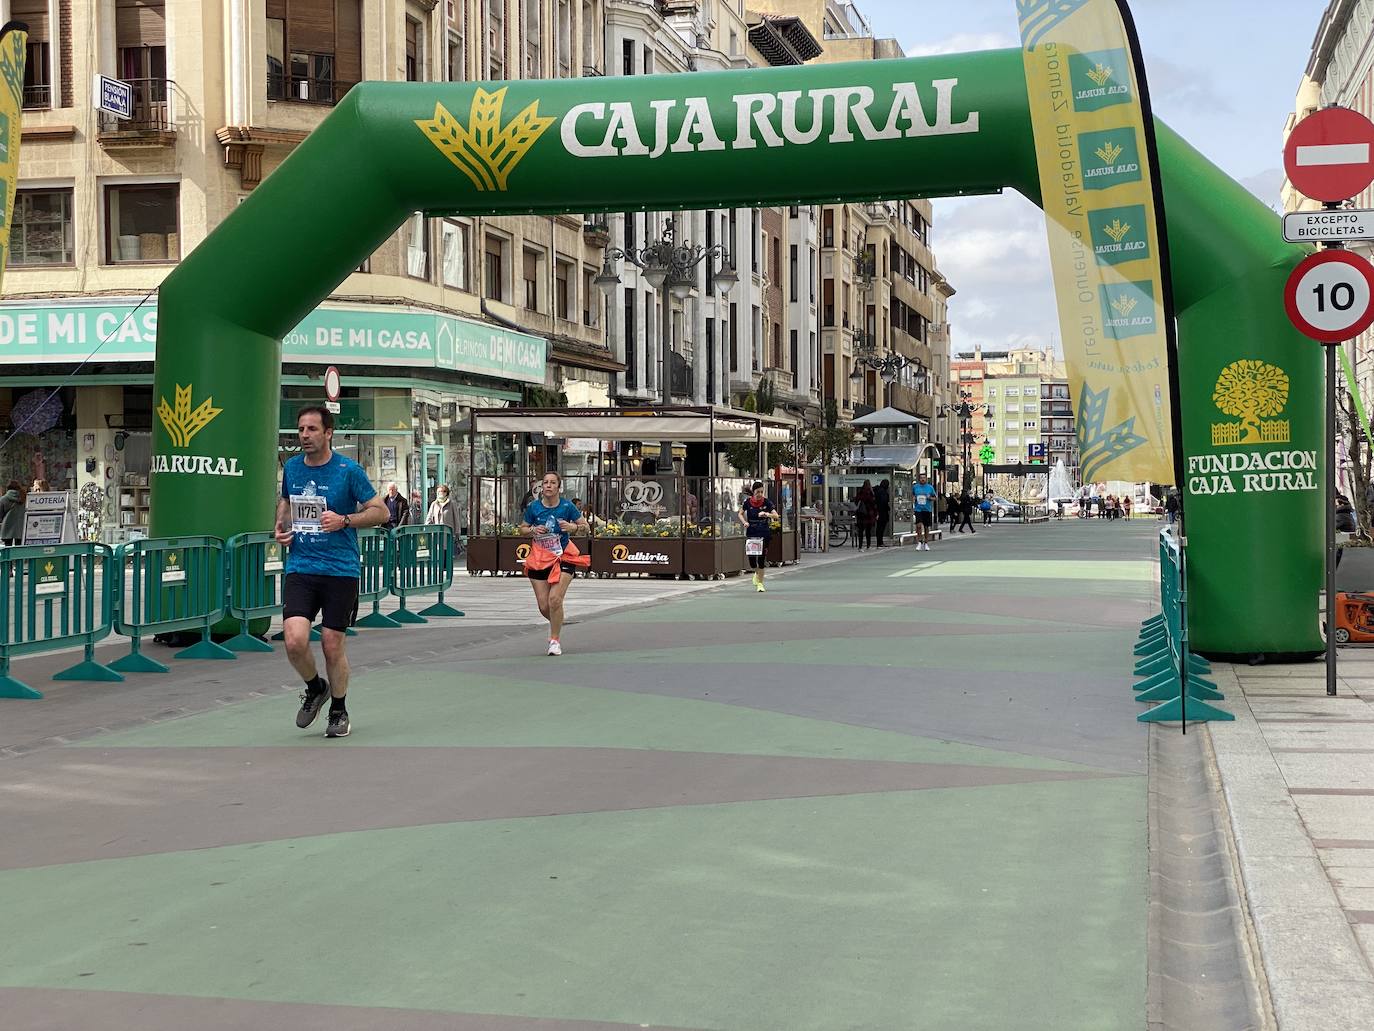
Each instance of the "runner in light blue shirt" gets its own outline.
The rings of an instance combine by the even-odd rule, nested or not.
[[[929,483],[925,472],[920,472],[912,486],[914,520],[919,539],[917,544],[918,550],[929,551],[929,532],[934,520],[934,502],[936,491],[935,487]]]

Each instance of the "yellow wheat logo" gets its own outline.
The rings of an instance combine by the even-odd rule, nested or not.
[[[1240,422],[1212,424],[1212,442],[1214,446],[1274,443],[1289,443],[1291,439],[1291,421],[1271,418],[1282,413],[1289,399],[1290,383],[1288,375],[1279,367],[1257,360],[1239,360],[1228,365],[1221,372],[1214,389],[1212,400],[1222,413],[1239,418]]]
[[[164,398],[160,398],[156,412],[171,438],[175,447],[186,448],[192,438],[223,410],[212,406],[212,397],[208,397],[192,411],[191,404],[193,385],[182,386],[175,385],[175,407],[169,406]]]
[[[442,104],[436,103],[434,117],[429,120],[415,120],[416,124],[437,148],[465,174],[479,191],[506,190],[508,176],[542,134],[555,122],[555,117],[538,117],[538,101],[532,102],[507,124],[501,126],[501,113],[507,86],[492,93],[478,87],[473,98],[466,129]]]
[[[1112,309],[1120,316],[1124,318],[1130,315],[1138,304],[1138,300],[1134,297],[1120,296],[1111,302]]]
[[[1087,74],[1097,86],[1102,87],[1113,76],[1113,69],[1100,63],[1095,68],[1087,71]]]
[[[44,570],[45,574],[50,576],[53,572],[54,568],[54,564],[50,561],[47,561],[44,566]]]
[[[1102,160],[1105,165],[1113,165],[1122,152],[1122,147],[1109,142],[1095,151],[1095,154]]]
[[[1103,227],[1103,231],[1116,243],[1120,243],[1123,238],[1131,232],[1132,226],[1128,223],[1122,223],[1120,219],[1116,217],[1111,224]]]

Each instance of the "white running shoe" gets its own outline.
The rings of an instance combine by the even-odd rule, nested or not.
[[[547,654],[551,656],[560,656],[562,653],[560,642],[556,639],[550,639]]]
[[[921,547],[923,551],[929,551],[929,542],[922,542]]]

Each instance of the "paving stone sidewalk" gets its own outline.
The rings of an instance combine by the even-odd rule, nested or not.
[[[1351,646],[1340,649],[1338,697],[1325,695],[1324,665],[1214,666],[1215,679],[1237,721],[1206,725],[1227,806],[1252,926],[1279,1031],[1341,1031],[1374,1027],[1374,779],[1374,651]]]

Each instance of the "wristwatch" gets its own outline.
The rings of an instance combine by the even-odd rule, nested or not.
[[[351,517],[348,515],[343,515],[343,523],[345,528],[351,527]]]

